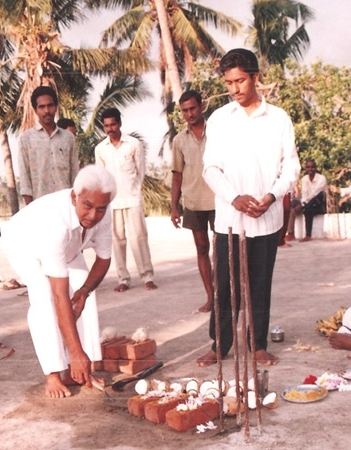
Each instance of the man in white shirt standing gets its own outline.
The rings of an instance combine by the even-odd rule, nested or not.
[[[215,194],[216,215],[215,219],[218,292],[220,313],[221,357],[225,357],[231,348],[233,341],[228,252],[228,233],[231,226],[233,234],[233,257],[234,261],[237,304],[240,304],[239,251],[239,235],[244,232],[246,237],[250,288],[253,312],[255,351],[253,357],[262,365],[272,365],[278,363],[278,357],[267,352],[267,341],[270,314],[271,286],[279,233],[283,220],[283,197],[299,178],[300,166],[294,142],[294,132],[291,120],[283,110],[267,103],[257,94],[256,87],[259,76],[258,62],[256,56],[250,51],[243,49],[235,49],[228,52],[220,61],[220,69],[229,93],[234,101],[216,110],[208,120],[206,135],[207,139],[204,157],[204,177]],[[202,368],[215,363],[217,359],[215,336],[215,323],[213,310],[210,321],[210,337],[214,340],[211,350],[197,360],[197,364]]]
[[[68,387],[72,382],[92,387],[91,361],[101,361],[101,349],[95,290],[107,273],[111,259],[111,217],[109,205],[116,192],[115,182],[111,174],[104,168],[93,166],[87,166],[79,172],[74,182],[73,189],[66,189],[46,195],[32,202],[15,215],[3,229],[2,243],[9,262],[27,286],[30,305],[28,313],[28,323],[35,350],[46,379],[46,395],[53,398],[69,397],[72,393]],[[83,255],[83,250],[92,247],[96,254],[95,261],[89,271]]]
[[[95,149],[95,156],[96,164],[107,168],[114,176],[117,186],[117,194],[111,205],[112,210],[113,246],[119,284],[114,291],[123,292],[130,288],[131,277],[127,267],[127,236],[136,263],[140,278],[144,281],[147,290],[152,290],[158,288],[153,281],[154,274],[148,242],[148,236],[143,205],[142,191],[141,191],[145,173],[145,159],[144,150],[139,140],[129,135],[123,134],[121,130],[122,123],[120,111],[116,108],[107,108],[102,114],[103,125],[107,136]]]

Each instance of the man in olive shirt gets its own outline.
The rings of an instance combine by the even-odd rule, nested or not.
[[[211,310],[213,303],[213,294],[212,271],[209,253],[210,245],[208,233],[208,223],[213,231],[214,227],[214,194],[204,180],[202,176],[203,166],[202,160],[205,147],[205,120],[202,114],[202,96],[196,91],[190,90],[183,93],[179,101],[182,113],[187,125],[174,139],[172,145],[172,205],[171,220],[176,228],[180,228],[180,221],[179,203],[182,194],[184,203],[183,228],[192,229],[197,252],[198,267],[207,295],[207,302],[199,308],[199,312],[207,312]]]

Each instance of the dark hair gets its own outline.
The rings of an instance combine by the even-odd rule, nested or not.
[[[312,163],[316,168],[317,166],[315,160],[311,158],[307,158],[309,159],[306,159],[305,163],[305,167],[308,163]]]
[[[121,123],[121,115],[120,111],[116,108],[108,108],[102,112],[101,117],[102,121],[107,118],[115,118],[118,123]]]
[[[57,126],[61,128],[66,129],[69,127],[76,127],[76,126],[73,120],[68,118],[60,118],[57,122]]]
[[[258,60],[254,53],[248,50],[241,48],[231,50],[225,54],[222,58],[220,62],[220,70],[223,75],[227,70],[232,69],[238,67],[247,73],[253,75],[259,73]]]
[[[34,90],[31,96],[31,104],[34,109],[37,107],[37,101],[38,97],[46,95],[52,97],[53,101],[56,106],[58,105],[58,99],[57,94],[54,89],[50,86],[40,86],[35,89]]]
[[[188,90],[184,92],[183,92],[179,100],[179,104],[181,104],[191,99],[193,97],[200,106],[202,103],[202,97],[200,93],[194,90]]]

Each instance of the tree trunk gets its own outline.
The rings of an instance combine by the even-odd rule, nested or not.
[[[12,216],[19,211],[19,204],[14,173],[13,169],[12,158],[7,133],[4,131],[0,131],[0,146],[3,151],[4,163],[5,173],[5,177],[7,185],[10,205]]]
[[[173,95],[173,99],[177,104],[182,93],[182,89],[181,84],[180,77],[176,61],[170,29],[169,29],[167,12],[165,7],[164,0],[155,0],[155,4],[159,22],[161,33],[161,38],[164,49],[166,61],[167,69]]]

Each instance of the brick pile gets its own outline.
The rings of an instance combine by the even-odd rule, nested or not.
[[[95,361],[93,369],[96,370],[103,370],[109,372],[120,372],[132,375],[136,374],[152,366],[156,363],[156,350],[157,348],[156,341],[152,339],[147,339],[142,342],[137,342],[124,336],[120,336],[101,344],[102,356],[102,361],[96,362]]]
[[[159,424],[164,423],[174,430],[183,432],[199,425],[215,419],[219,417],[219,401],[212,399],[206,399],[202,401],[193,409],[187,409],[187,401],[194,405],[194,398],[188,394],[184,393],[166,392],[160,392],[154,391],[144,395],[137,395],[128,399],[128,409],[129,413],[138,417],[142,417],[154,423]]]

